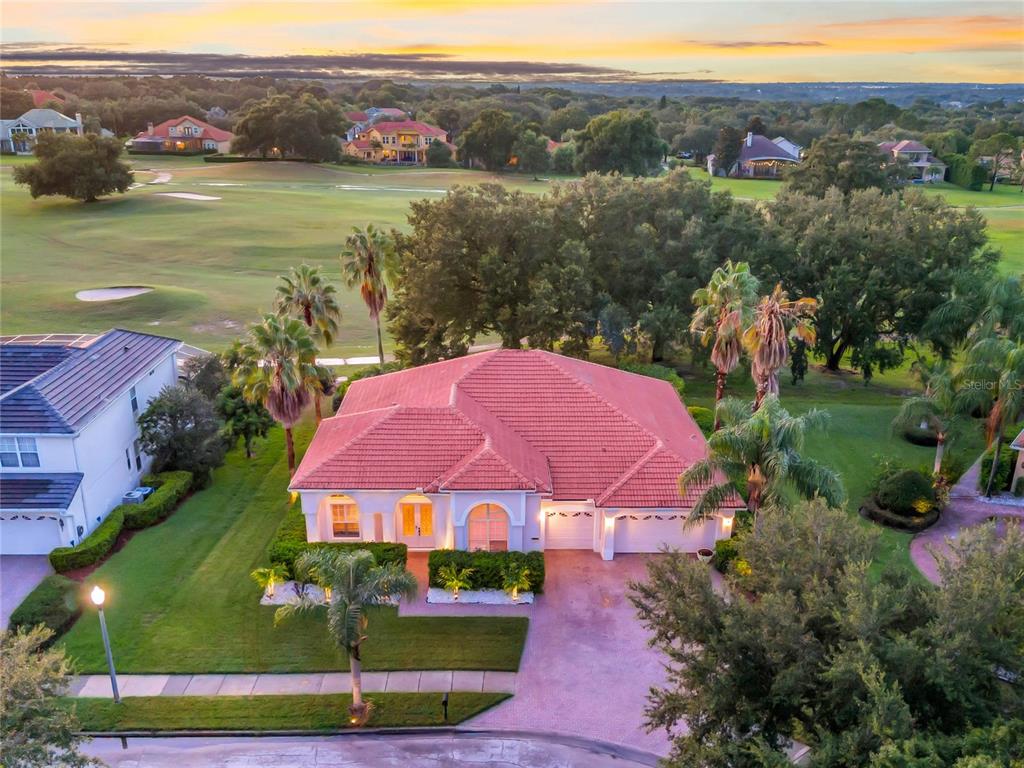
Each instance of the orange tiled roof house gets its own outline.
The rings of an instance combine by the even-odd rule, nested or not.
[[[426,151],[433,142],[441,141],[447,144],[454,154],[455,147],[447,142],[447,134],[443,129],[419,121],[409,120],[400,121],[379,121],[360,130],[353,140],[343,142],[343,153],[369,162],[387,164],[426,165]]]

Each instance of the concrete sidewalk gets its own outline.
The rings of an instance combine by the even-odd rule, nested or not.
[[[346,672],[305,674],[207,674],[185,675],[161,674],[117,676],[121,696],[238,696],[261,695],[328,694],[346,693],[351,691],[350,675]],[[514,693],[517,673],[492,671],[431,671],[362,672],[362,684],[364,693],[397,692],[439,693],[452,691]],[[85,675],[74,678],[68,695],[80,697],[112,698],[112,690],[109,675]]]

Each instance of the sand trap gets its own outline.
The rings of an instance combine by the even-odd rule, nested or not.
[[[156,178],[147,183],[152,184],[165,184],[171,181],[172,177],[172,174],[165,172],[157,172]]]
[[[196,201],[214,201],[221,200],[221,197],[212,196],[183,192],[168,192],[166,193],[155,193],[156,195]]]
[[[152,288],[136,286],[123,286],[119,287],[113,287],[78,291],[75,295],[78,300],[88,302],[95,302],[114,301],[128,298],[151,292]]]
[[[398,192],[421,193],[432,193],[445,194],[449,191],[445,189],[413,188],[383,187],[348,185],[336,185],[337,189],[348,191],[383,192]]]
[[[200,186],[227,187],[239,187],[246,185],[241,183],[221,182],[207,182],[205,183],[199,183]]]

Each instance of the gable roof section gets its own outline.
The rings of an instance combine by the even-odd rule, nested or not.
[[[188,115],[177,118],[172,118],[154,126],[152,133],[148,131],[143,131],[136,135],[135,139],[140,140],[153,139],[157,138],[162,139],[172,138],[170,134],[170,128],[175,127],[184,122],[189,121],[201,129],[200,134],[189,138],[198,138],[209,139],[220,142],[232,140],[235,136],[230,132],[216,127],[206,122]],[[174,136],[175,139],[183,137]]]
[[[401,121],[379,121],[375,123],[367,130],[376,130],[381,133],[414,132],[426,136],[446,136],[446,132],[440,128],[423,122],[410,120],[403,120]]]
[[[900,141],[891,148],[897,152],[930,152],[929,148],[920,142],[908,139]]]
[[[78,124],[75,120],[52,109],[44,108],[35,108],[28,111],[19,117],[18,121],[31,125],[37,128],[64,128],[68,129],[77,128]]]
[[[766,137],[761,135],[754,134],[750,139],[749,146],[746,139],[742,142],[741,147],[739,162],[747,162],[762,159],[776,159],[794,161],[798,159],[782,147]]]
[[[1,472],[0,477],[0,510],[6,511],[17,510],[64,510],[68,508],[84,476],[80,473],[27,473]]]
[[[4,394],[49,370],[74,353],[74,349],[63,345],[25,345],[5,344],[0,346],[0,395]]]
[[[290,486],[295,489],[357,490],[363,488],[436,491],[475,490],[525,490],[548,494],[555,500],[594,500],[599,506],[678,507],[692,503],[695,493],[683,498],[678,489],[678,474],[706,455],[706,443],[670,383],[538,350],[495,350],[358,381],[351,386],[336,417],[323,421]]]
[[[116,329],[99,336],[85,347],[73,349],[65,359],[0,396],[0,429],[6,433],[73,433],[83,426],[112,399],[121,393],[156,364],[181,346],[180,340]],[[18,345],[13,342],[5,342],[0,348]]]
[[[1023,429],[1012,442],[1010,447],[1016,450],[1024,451],[1024,431]]]

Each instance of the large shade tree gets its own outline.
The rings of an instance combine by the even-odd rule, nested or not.
[[[696,524],[712,516],[728,502],[735,492],[734,481],[745,484],[747,506],[756,515],[762,508],[782,505],[790,493],[805,498],[822,497],[832,506],[839,506],[846,498],[840,476],[831,468],[803,455],[806,434],[824,429],[829,421],[827,412],[813,409],[799,416],[791,416],[773,395],[768,395],[757,412],[751,413],[750,404],[734,397],[721,400],[717,409],[723,427],[709,436],[709,455],[689,467],[680,477],[680,488],[684,494],[691,489],[698,489],[700,493],[688,523]]]
[[[758,300],[758,281],[750,271],[748,263],[740,262],[735,264],[730,260],[721,267],[715,269],[707,286],[694,291],[692,299],[696,309],[689,327],[705,347],[711,345],[711,361],[716,370],[715,406],[723,399],[727,375],[737,367],[743,350],[743,334],[753,321],[755,307]],[[715,430],[721,425],[716,414]]]
[[[349,288],[359,286],[361,296],[375,325],[379,363],[384,364],[384,353],[380,318],[388,299],[388,284],[395,265],[395,242],[391,235],[369,223],[364,230],[356,227],[348,237],[340,258],[343,277]]]
[[[315,364],[316,348],[304,323],[298,319],[266,314],[262,321],[250,327],[248,336],[240,351],[240,359],[233,373],[233,382],[242,388],[244,395],[249,401],[261,403],[284,428],[286,440],[287,457],[290,474],[294,474],[296,463],[292,429],[312,397],[307,381]]]
[[[106,138],[91,134],[82,136],[44,132],[38,135],[34,150],[37,161],[31,164],[13,167],[14,183],[27,185],[32,197],[60,195],[85,202],[94,202],[101,196],[116,192],[125,193],[134,179],[129,165],[119,160],[123,147],[116,138]]]
[[[755,310],[753,321],[744,331],[743,342],[751,358],[751,370],[756,388],[754,409],[760,409],[766,395],[779,395],[778,372],[788,361],[790,353],[790,337],[809,345],[814,343],[815,336],[811,321],[818,306],[816,299],[805,297],[791,301],[780,285],[776,285],[771,294],[762,297]]]
[[[396,597],[411,599],[416,595],[417,582],[414,576],[396,563],[377,565],[373,556],[368,550],[343,550],[322,548],[305,551],[295,563],[296,576],[304,581],[315,583],[324,589],[327,600],[327,628],[334,641],[349,657],[352,691],[351,717],[354,723],[364,724],[368,714],[368,708],[362,697],[361,666],[362,661],[361,648],[367,637],[370,610]],[[319,612],[323,603],[306,594],[298,601],[279,607],[275,614],[275,624],[300,613]]]

